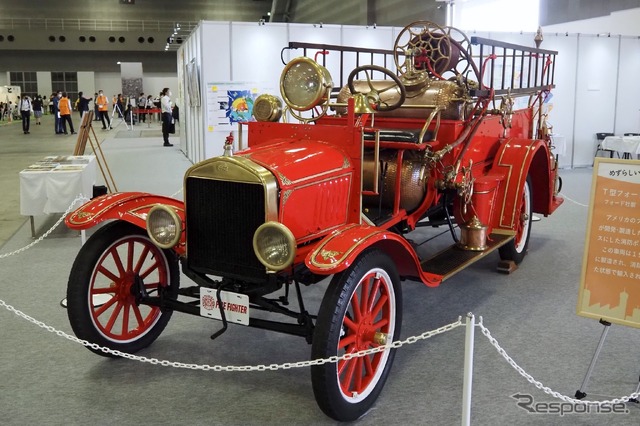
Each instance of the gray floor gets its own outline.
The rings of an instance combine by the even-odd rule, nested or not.
[[[203,424],[332,424],[315,405],[308,368],[246,373],[218,373],[186,370],[103,358],[0,307],[0,416],[2,424],[102,425]],[[587,212],[587,208],[568,201],[552,216],[534,224],[529,253],[520,268],[510,276],[495,273],[497,254],[489,256],[435,289],[413,282],[404,282],[404,317],[402,334],[405,338],[449,323],[468,312],[483,316],[485,325],[523,368],[552,389],[571,396],[579,388],[602,329],[598,322],[575,315]],[[464,349],[464,328],[400,349],[388,382],[375,407],[360,424],[418,424],[451,425],[460,423]],[[188,363],[218,365],[271,364],[309,359],[309,346],[300,338],[232,325],[228,332],[213,342],[208,337],[221,326],[218,322],[176,313],[160,338],[140,355]],[[547,424],[588,425],[639,425],[640,408],[630,403],[627,414],[531,414],[518,406],[514,394],[530,394],[536,404],[555,401],[517,374],[477,330],[474,367],[472,423],[479,425]],[[81,242],[73,232],[61,229],[41,243],[23,253],[0,260],[0,300],[63,332],[71,333],[65,310],[58,304],[65,294],[67,276]],[[0,217],[6,238],[0,253],[11,252],[32,242],[28,224],[19,214],[17,171],[44,155],[70,153],[76,140],[54,136],[50,121],[23,136],[18,124],[0,127],[1,199]],[[119,128],[110,133],[98,131],[106,140],[103,145],[119,189],[148,191],[170,195],[180,189],[183,171],[190,165],[178,148],[162,148],[160,136],[131,138]],[[640,366],[638,354],[638,330],[613,325],[588,389],[589,397],[606,398],[627,395],[636,389]],[[564,193],[580,203],[587,204],[591,169],[564,171]],[[311,309],[317,306],[326,286],[324,282],[304,291]],[[36,220],[41,233],[59,217],[54,215]],[[417,232],[412,238],[417,241],[433,234],[434,230]],[[447,236],[426,245],[429,249],[448,242]]]

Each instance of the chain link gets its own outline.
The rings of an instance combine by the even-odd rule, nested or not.
[[[31,248],[42,241],[52,233],[62,222],[65,218],[74,208],[75,204],[81,201],[85,202],[90,200],[80,193],[73,201],[67,209],[53,226],[47,231],[37,239],[28,245],[12,252],[6,253],[0,255],[0,260],[23,252]]]
[[[553,390],[534,378],[529,374],[513,360],[500,345],[497,340],[493,337],[488,329],[482,324],[482,317],[480,317],[477,325],[497,351],[516,371],[530,383],[547,394],[568,403],[587,405],[597,405],[599,406],[617,404],[627,402],[631,399],[638,399],[640,392],[636,392],[626,396],[609,400],[599,401],[588,401],[576,399],[562,394]]]
[[[170,194],[170,198],[177,198],[176,196],[184,190],[181,188],[175,192],[171,195]]]
[[[231,366],[185,363],[135,355],[112,349],[81,339],[50,326],[30,316],[8,304],[0,299],[0,305],[9,311],[47,331],[94,350],[135,361],[168,367],[196,370],[222,372],[276,371],[282,369],[301,368],[326,364],[374,354],[393,348],[395,349],[418,342],[455,329],[464,325],[460,316],[457,321],[434,330],[427,331],[422,334],[369,349],[353,353],[348,353],[341,356],[333,356],[323,359],[293,362],[288,362],[281,364]],[[534,378],[515,362],[500,345],[483,324],[481,316],[477,324],[483,334],[502,357],[523,377],[530,383],[547,394],[568,403],[599,406],[623,403],[640,398],[640,392],[636,392],[626,396],[603,401],[588,401],[576,399],[562,394],[553,390]],[[79,201],[89,201],[81,194],[76,198],[53,226],[39,238],[28,245],[12,252],[0,255],[1,259],[24,252],[48,237],[61,223]],[[565,198],[579,205],[586,206],[567,197],[563,194]],[[171,195],[172,199],[183,190],[181,189]]]
[[[563,193],[558,194],[567,200],[579,206],[586,207],[588,207],[588,205],[581,203],[569,197],[565,194]]]
[[[73,336],[35,319],[1,300],[0,305],[9,311],[47,331],[89,348],[112,355],[140,362],[169,367],[198,370],[219,372],[223,371],[227,372],[272,371],[283,369],[300,368],[326,364],[368,355],[414,343],[421,340],[425,340],[435,336],[452,330],[463,325],[461,318],[454,322],[434,330],[424,332],[418,336],[413,336],[404,340],[354,353],[350,353],[340,356],[333,356],[323,359],[316,359],[307,361],[289,362],[281,364],[232,366],[208,365],[191,364],[135,355],[101,346]]]

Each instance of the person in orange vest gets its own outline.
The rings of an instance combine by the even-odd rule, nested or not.
[[[96,99],[96,104],[98,108],[99,117],[102,122],[103,127],[102,128],[103,130],[107,129],[111,129],[110,119],[108,113],[108,98],[104,94],[102,90],[99,90],[98,95]],[[105,117],[106,119],[106,126],[105,123]]]
[[[62,97],[60,98],[58,108],[59,106],[60,117],[62,129],[64,134],[68,134],[66,124],[68,121],[71,134],[76,134],[72,123],[71,114],[72,108],[70,99],[67,96],[67,92],[62,92]]]

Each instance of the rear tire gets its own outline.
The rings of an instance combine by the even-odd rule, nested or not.
[[[175,253],[170,250],[163,250],[154,245],[143,229],[124,221],[116,221],[101,227],[82,247],[74,263],[70,274],[67,291],[68,317],[72,328],[77,337],[102,346],[128,353],[134,353],[148,346],[160,335],[172,315],[172,311],[136,303],[135,292],[141,287],[149,295],[156,296],[161,292],[165,298],[176,300],[179,286],[179,269]],[[97,354],[110,357],[115,356],[96,349],[88,348]]]
[[[510,241],[506,244],[499,248],[499,253],[502,260],[513,260],[517,265],[521,263],[527,253],[529,240],[531,232],[532,214],[531,199],[532,201],[531,184],[531,177],[527,176],[521,197],[517,205],[516,214],[515,229],[516,233],[515,238]]]
[[[387,255],[377,250],[370,250],[363,253],[350,268],[334,277],[326,292],[320,307],[312,344],[312,358],[316,359],[353,353],[382,345],[383,338],[388,343],[397,340],[400,334],[402,314],[402,298],[400,280],[394,264]],[[325,414],[338,421],[353,421],[365,414],[375,402],[383,388],[394,359],[395,349],[388,349],[383,352],[333,363],[311,367],[312,383],[317,403]]]

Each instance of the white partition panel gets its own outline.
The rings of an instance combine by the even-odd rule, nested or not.
[[[300,42],[320,44],[338,45],[342,45],[342,30],[340,25],[329,25],[325,24],[321,26],[318,24],[289,24],[289,41],[294,42]],[[335,85],[339,85],[340,65],[340,57],[333,54],[323,55],[318,54],[317,59],[319,63],[324,65],[328,69],[334,80]],[[292,58],[305,55],[302,50],[289,50],[285,52],[285,62]],[[315,57],[317,52],[308,51],[306,56]],[[286,57],[288,53],[289,58]]]
[[[231,81],[252,81],[263,82],[267,85],[278,87],[279,78],[284,66],[280,58],[282,49],[288,45],[287,24],[270,23],[261,26],[255,23],[231,23]]]
[[[393,44],[394,40],[392,27],[377,27],[369,26],[365,27],[359,26],[346,25],[342,27],[342,41],[345,46],[358,47],[362,47],[370,49],[376,49],[393,50]],[[350,52],[345,52],[342,72],[346,80],[351,71],[358,65],[369,64],[373,62],[374,64],[388,69],[395,73],[396,67],[392,56],[384,57],[380,55],[373,55],[362,53],[358,54]],[[374,79],[383,78],[379,75],[373,75]]]
[[[616,109],[615,134],[632,133],[640,133],[640,96],[640,79],[638,75],[640,71],[640,38],[621,38],[618,81],[618,92]]]
[[[558,51],[555,67],[555,81],[556,87],[553,91],[553,97],[549,102],[552,106],[548,119],[549,123],[553,126],[553,133],[565,138],[564,153],[560,152],[559,158],[559,166],[565,168],[573,166],[574,141],[574,130],[576,79],[578,52],[578,41],[577,36],[569,36],[561,35],[545,35],[541,48]]]
[[[202,126],[202,118],[201,109],[193,108],[186,102],[182,101],[181,119],[180,128],[180,144],[181,148],[193,163],[202,159],[202,148],[204,144],[204,138]],[[179,49],[177,55],[177,63],[179,83],[178,82],[180,97],[185,98],[185,65],[194,59],[202,71],[201,45],[202,23],[194,29],[190,36]]]
[[[41,95],[48,97],[53,92],[52,85],[51,76],[51,72],[40,71],[36,73],[38,92]],[[5,85],[2,81],[1,78],[3,74],[0,74],[0,86]],[[91,97],[93,97],[93,92],[92,90]],[[94,84],[94,82],[91,83]]]
[[[280,51],[289,41],[393,50],[396,37],[404,29],[400,27],[368,27],[310,24],[271,24],[216,22],[202,22],[180,49],[182,56],[178,58],[182,84],[185,79],[182,71],[194,59],[200,68],[202,105],[196,108],[185,104],[182,120],[184,136],[183,147],[192,161],[200,161],[210,154],[220,152],[224,140],[207,126],[206,117],[207,82],[255,82],[276,91],[281,71]],[[640,63],[640,39],[628,37],[602,37],[561,33],[557,34],[545,34],[542,48],[558,51],[555,69],[556,88],[550,101],[553,106],[549,119],[555,133],[563,136],[566,142],[564,153],[560,157],[560,167],[591,166],[596,145],[595,136],[596,132],[640,132],[640,99],[629,94],[638,92],[640,81],[636,76]],[[467,31],[469,37],[476,36],[533,46],[533,33],[495,33]],[[336,86],[340,84],[340,55],[318,55],[319,62],[324,63],[331,73]],[[111,85],[111,77],[106,74],[96,74],[96,88]],[[343,59],[345,71],[356,66],[355,55],[345,55]],[[282,55],[285,62],[305,52],[286,49]],[[308,57],[317,56],[317,51],[306,51]],[[394,69],[394,64],[386,63],[386,68]],[[622,53],[618,59],[619,48]]]
[[[576,95],[575,125],[574,134],[574,167],[592,166],[596,145],[595,133],[600,132],[613,132],[614,128],[619,39],[615,38],[588,36],[579,36],[578,47],[578,57]]]

